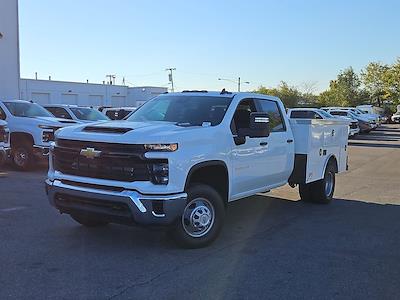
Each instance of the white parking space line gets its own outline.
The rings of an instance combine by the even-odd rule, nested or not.
[[[8,208],[0,209],[0,212],[11,212],[21,210],[28,208],[24,206],[18,206],[16,207],[12,207]]]

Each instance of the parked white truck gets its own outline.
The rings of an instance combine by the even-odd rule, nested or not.
[[[9,154],[10,148],[10,135],[8,127],[6,122],[1,120],[1,114],[0,117],[0,167],[3,165],[7,158]]]
[[[0,100],[0,120],[7,121],[11,139],[11,157],[16,167],[21,170],[27,170],[39,159],[48,156],[50,144],[54,139],[54,132],[58,129],[68,125],[78,124],[75,121],[56,118],[38,104],[20,100]]]
[[[125,121],[117,121],[91,125],[83,125],[64,128],[56,132],[56,141],[51,150],[49,172],[46,181],[46,190],[50,203],[62,213],[70,214],[73,219],[86,226],[99,226],[111,222],[125,224],[160,225],[168,226],[171,236],[183,247],[203,247],[213,242],[223,226],[226,203],[282,186],[288,183],[293,187],[298,184],[302,201],[318,203],[327,203],[331,201],[335,187],[335,174],[346,170],[347,162],[348,122],[340,119],[324,120],[288,120],[282,101],[275,97],[251,93],[205,92],[194,91],[161,95],[140,107]]]

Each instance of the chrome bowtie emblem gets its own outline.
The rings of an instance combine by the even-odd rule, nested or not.
[[[100,156],[101,152],[102,151],[96,150],[93,148],[85,148],[87,149],[82,149],[79,154],[89,159],[93,159]]]

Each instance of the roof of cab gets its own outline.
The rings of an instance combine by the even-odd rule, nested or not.
[[[304,108],[288,108],[289,111],[321,111],[321,109],[317,108],[310,108],[306,107]]]
[[[241,97],[242,98],[252,98],[256,97],[265,99],[276,100],[274,101],[279,100],[279,98],[274,96],[249,92],[234,92],[224,91],[224,90],[220,92],[216,91],[196,90],[184,90],[186,91],[171,93],[166,93],[159,95],[162,96],[172,95],[175,96],[205,96],[220,97],[233,98],[237,96]]]
[[[10,102],[15,103],[25,103],[29,102],[27,103],[33,103],[30,101],[17,99],[3,100],[0,99],[0,102],[5,102],[12,103]]]
[[[68,108],[72,107],[73,108],[81,107],[90,108],[87,106],[80,106],[72,104],[44,104],[41,106],[46,107],[55,107]]]

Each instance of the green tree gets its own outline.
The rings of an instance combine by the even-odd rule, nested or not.
[[[376,103],[378,106],[382,106],[382,101],[390,97],[389,88],[390,85],[389,80],[390,76],[389,72],[391,68],[387,65],[376,62],[370,62],[367,66],[361,73],[361,77],[366,91],[372,103]]]
[[[269,88],[262,86],[261,86],[256,90],[254,92],[278,97],[282,100],[286,107],[293,107],[297,106],[299,101],[303,100],[303,96],[302,94],[296,87],[290,86],[285,82],[281,81],[279,85],[275,88]]]
[[[322,106],[355,106],[361,104],[365,99],[366,94],[362,92],[361,86],[361,82],[359,76],[355,72],[351,66],[339,73],[336,80],[332,80],[328,89],[319,95],[318,103]]]
[[[386,87],[387,93],[388,93],[387,98],[391,100],[396,104],[400,104],[400,58],[398,58],[395,63],[391,66],[387,73],[387,89]]]

